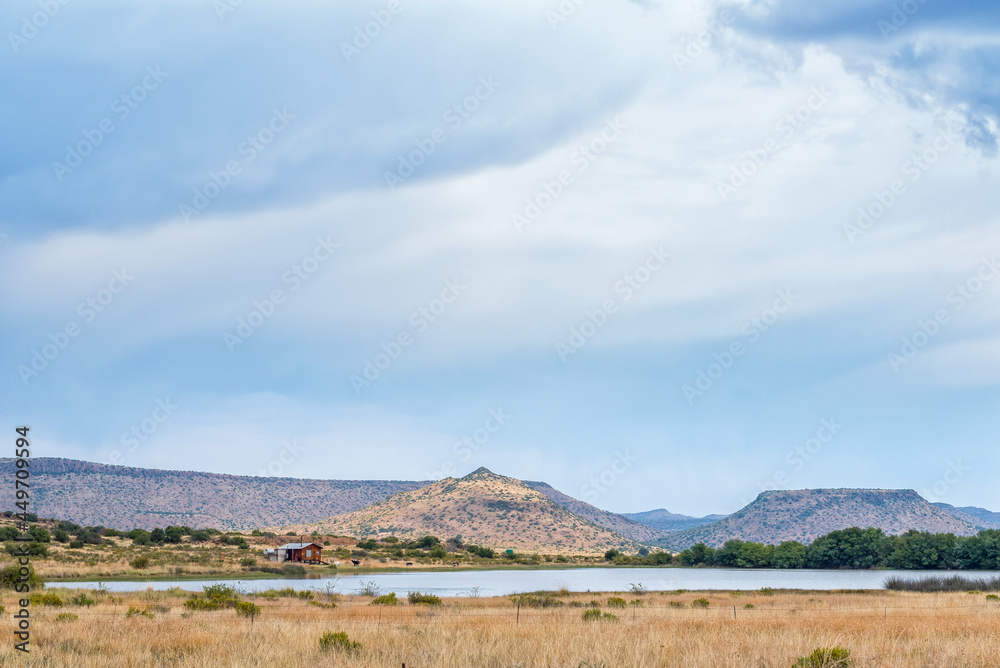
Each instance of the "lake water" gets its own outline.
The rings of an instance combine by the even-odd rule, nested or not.
[[[820,590],[847,589],[881,589],[886,578],[893,576],[910,579],[920,579],[931,576],[965,575],[971,577],[1000,577],[1000,571],[902,571],[726,569],[683,568],[591,568],[585,569],[504,570],[476,571],[471,570],[377,573],[356,575],[344,574],[322,579],[299,579],[171,581],[120,581],[104,583],[109,591],[118,592],[152,589],[161,590],[176,587],[190,591],[200,591],[206,586],[222,582],[235,585],[247,592],[290,587],[296,590],[325,590],[328,586],[343,594],[354,594],[364,583],[373,582],[384,593],[393,592],[404,597],[409,591],[420,591],[441,596],[468,596],[478,587],[478,596],[499,596],[514,593],[565,588],[575,592],[598,591],[628,591],[631,583],[640,583],[650,591],[689,590],[754,590],[762,588]],[[97,582],[76,582],[51,585],[70,588],[95,588]]]

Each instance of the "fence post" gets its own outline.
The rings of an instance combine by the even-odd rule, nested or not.
[[[737,614],[736,607],[735,604],[733,608],[734,612],[734,620],[737,619]]]
[[[517,605],[516,624],[517,625],[519,625],[519,618],[520,600]]]

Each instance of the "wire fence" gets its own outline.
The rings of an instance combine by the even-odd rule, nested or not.
[[[250,626],[276,620],[303,623],[328,624],[333,621],[344,623],[370,625],[429,624],[509,623],[515,625],[574,620],[584,623],[583,613],[596,608],[561,606],[550,607],[461,605],[411,605],[385,606],[342,602],[331,608],[310,605],[295,601],[269,600],[263,603],[262,613],[253,617],[239,616],[231,609],[212,611],[190,611],[182,606],[102,606],[98,608],[43,608],[38,611],[54,616],[68,610],[82,618],[133,620],[140,624],[149,619],[140,613],[128,616],[128,607],[151,611],[154,617],[176,619],[182,616],[191,620],[218,624]],[[610,621],[602,615],[607,612],[616,617],[618,622],[639,623],[699,620],[729,622],[827,617],[831,614],[853,617],[896,619],[954,616],[1000,616],[1000,603],[957,605],[905,606],[848,606],[844,607],[800,606],[775,606],[755,603],[753,608],[731,605],[712,604],[707,608],[652,605],[600,608],[603,621]]]

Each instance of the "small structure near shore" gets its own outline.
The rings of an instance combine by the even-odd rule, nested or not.
[[[323,546],[311,541],[310,543],[288,543],[276,549],[264,549],[264,555],[266,560],[282,563],[287,562],[319,564],[323,564],[322,557]]]

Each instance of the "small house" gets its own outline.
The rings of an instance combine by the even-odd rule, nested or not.
[[[309,543],[290,543],[283,545],[275,550],[265,550],[264,553],[266,559],[270,561],[304,563],[322,563],[322,553],[323,547],[317,543],[311,542]]]

